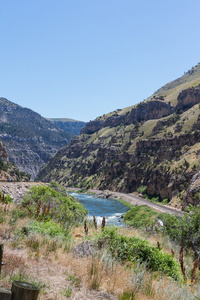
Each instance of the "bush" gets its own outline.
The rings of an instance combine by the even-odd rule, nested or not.
[[[180,271],[180,267],[178,263],[174,259],[171,255],[168,254],[161,251],[156,247],[151,246],[149,242],[145,241],[140,238],[132,237],[128,237],[117,234],[116,228],[105,228],[100,237],[99,242],[101,244],[105,244],[108,248],[112,256],[122,261],[130,261],[135,262],[139,260],[141,262],[146,262],[149,269],[153,271],[158,271],[171,277],[176,280],[178,280],[181,278]]]
[[[22,205],[27,208],[31,216],[32,216],[39,220],[56,220],[63,223],[70,222],[78,222],[83,220],[87,213],[87,211],[83,205],[79,201],[73,197],[67,194],[65,190],[61,187],[56,186],[56,189],[59,189],[59,191],[56,190],[47,186],[33,186],[27,193],[24,198]]]
[[[199,205],[195,207],[191,205],[187,207],[187,212],[185,212],[183,217],[178,217],[173,215],[167,214],[162,214],[160,217],[162,220],[164,224],[164,233],[166,233],[173,240],[179,243],[184,245],[186,247],[191,248],[194,252],[195,256],[198,257],[200,253],[199,254],[200,242],[200,205]]]
[[[26,227],[26,231],[29,232],[33,232],[38,233],[44,235],[48,235],[52,237],[56,237],[57,236],[65,238],[64,237],[69,233],[66,227],[66,230],[60,225],[52,221],[41,222],[34,220],[33,219]]]
[[[141,187],[137,188],[137,191],[142,194],[146,194],[147,188],[147,186],[139,186]]]
[[[5,204],[8,204],[13,202],[13,199],[12,198],[8,193],[5,197]]]
[[[8,204],[13,202],[13,201],[12,197],[8,194],[5,195],[1,190],[0,192],[0,201],[5,204]]]
[[[148,226],[153,221],[155,221],[154,216],[155,218],[158,214],[151,209],[144,205],[140,206],[137,206],[133,207],[128,211],[124,214],[124,219],[123,219],[125,223],[136,228],[143,227],[145,227],[147,224],[148,222]]]
[[[58,187],[60,185],[57,183],[52,181],[51,183],[50,181],[50,187],[55,188],[53,187]]]

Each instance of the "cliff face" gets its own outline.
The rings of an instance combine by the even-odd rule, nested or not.
[[[142,185],[146,187],[149,196],[158,196],[162,199],[167,198],[171,199],[171,204],[185,207],[191,200],[192,195],[198,191],[192,192],[192,183],[200,168],[199,158],[200,152],[200,96],[200,89],[198,85],[200,81],[195,72],[199,72],[199,67],[188,75],[194,77],[196,81],[186,82],[184,87],[183,81],[179,78],[180,86],[179,91],[176,83],[172,84],[173,90],[161,89],[167,93],[163,95],[155,94],[149,100],[141,103],[136,106],[117,111],[100,117],[90,122],[82,129],[81,134],[60,150],[40,171],[38,178],[47,181],[55,180],[64,185],[115,190],[127,192],[132,192]]]
[[[1,140],[0,142],[0,181],[8,181],[6,180],[11,179],[15,181],[18,181],[16,180],[20,179],[20,173],[17,167],[10,163],[10,162],[8,158],[8,153],[6,148],[3,142]]]
[[[195,104],[200,103],[200,87],[195,87],[197,88],[191,88],[184,90],[179,94],[178,99],[177,97],[178,103],[176,109],[181,110],[186,110],[190,108],[195,105]]]
[[[97,120],[91,121],[88,123],[86,125],[81,131],[81,133],[91,134],[100,130],[103,128],[108,127],[116,127],[122,124],[127,125],[135,124],[140,122],[142,121],[146,121],[150,119],[159,119],[173,113],[173,108],[170,104],[160,101],[150,101],[152,102],[141,103],[139,104],[131,110],[128,114],[123,116],[117,115],[111,116],[104,120],[106,121]]]
[[[9,160],[8,162],[8,156],[7,151],[2,141],[0,141],[0,158],[3,163],[4,164],[8,165]]]
[[[11,102],[4,98],[0,98],[0,137],[6,147],[8,152],[9,160],[21,170],[31,175],[34,180],[41,166],[45,164],[51,156],[57,152],[61,147],[70,141],[73,136],[57,127],[52,123],[31,110],[20,106]]]

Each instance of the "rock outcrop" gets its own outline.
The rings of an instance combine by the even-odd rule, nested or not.
[[[182,205],[184,210],[186,208],[188,204],[196,205],[200,204],[200,170],[199,172],[195,174],[192,178],[190,182],[189,188],[187,190],[186,194],[185,194],[183,199],[183,203]]]
[[[124,116],[119,115],[108,117],[105,121],[97,120],[92,121],[88,122],[84,128],[81,131],[82,134],[86,133],[87,134],[92,134],[106,127],[116,127],[122,124],[127,125],[134,124],[152,119],[159,119],[173,113],[174,109],[170,104],[160,101],[149,101],[151,102],[141,103],[139,104],[134,108],[126,115]]]
[[[0,182],[0,191],[6,195],[9,194],[12,198],[14,203],[19,204],[23,201],[23,198],[27,192],[32,186],[37,185],[43,185],[43,183],[39,183],[23,182]]]
[[[171,104],[160,101],[154,101],[156,100],[138,104],[137,107],[132,109],[130,113],[130,114],[127,115],[125,122],[125,124],[129,125],[130,124],[134,124],[137,122],[146,121],[152,119],[160,119],[173,113],[174,111],[173,105],[172,107]]]
[[[182,91],[179,95],[177,99],[178,101],[178,103],[176,107],[177,110],[183,110],[183,111],[187,110],[196,104],[200,103],[200,87],[195,87],[197,88],[190,88]]]

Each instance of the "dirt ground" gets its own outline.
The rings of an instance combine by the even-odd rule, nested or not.
[[[46,257],[37,253],[33,254],[27,249],[11,248],[7,246],[6,240],[1,239],[0,242],[4,244],[3,262],[6,264],[2,267],[1,282],[1,286],[11,289],[11,284],[9,281],[5,281],[5,277],[10,278],[16,274],[22,274],[28,278],[34,279],[37,284],[41,285],[41,289],[39,297],[39,300],[58,300],[69,299],[84,300],[107,299],[114,300],[118,297],[100,290],[101,291],[92,290],[88,288],[87,268],[90,263],[91,257],[77,258],[71,253],[62,253],[61,251],[56,253],[51,253]],[[80,278],[80,281],[73,282],[70,278]]]

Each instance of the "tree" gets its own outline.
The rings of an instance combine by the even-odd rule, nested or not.
[[[178,217],[173,215],[167,214],[165,214],[162,218],[162,219],[164,223],[164,229],[165,233],[169,235],[171,239],[172,239],[178,242],[188,248],[192,249],[196,257],[200,259],[200,205],[196,206],[189,205],[184,213],[183,217]]]

